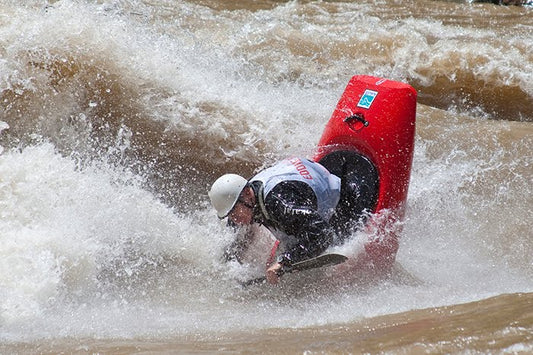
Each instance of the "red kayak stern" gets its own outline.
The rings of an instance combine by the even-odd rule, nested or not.
[[[353,76],[349,82],[322,134],[314,160],[319,162],[336,152],[356,153],[366,158],[375,166],[378,175],[377,200],[372,211],[374,217],[367,222],[366,226],[372,238],[365,244],[365,250],[373,265],[382,268],[389,268],[394,261],[398,247],[398,236],[401,226],[400,222],[404,216],[414,150],[416,103],[417,94],[414,88],[407,84],[399,82],[371,76]]]

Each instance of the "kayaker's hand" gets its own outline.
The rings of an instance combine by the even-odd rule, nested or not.
[[[268,267],[266,271],[266,278],[269,283],[274,285],[278,283],[280,278],[282,268],[282,264],[278,263],[275,263]]]

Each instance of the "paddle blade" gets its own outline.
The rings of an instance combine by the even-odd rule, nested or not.
[[[302,271],[315,268],[327,266],[331,266],[339,264],[349,259],[345,256],[340,254],[324,254],[317,257],[305,260],[294,264],[288,269],[283,272],[287,273],[295,271]]]
[[[297,271],[302,271],[322,267],[327,266],[331,266],[339,264],[349,259],[345,256],[340,254],[324,254],[317,257],[309,259],[296,263],[289,267],[282,268],[280,275],[287,273],[291,273]],[[252,285],[261,284],[265,282],[266,278],[265,276],[250,280],[245,282],[241,283],[244,287]]]

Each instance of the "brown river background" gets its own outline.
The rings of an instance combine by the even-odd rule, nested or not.
[[[26,1],[0,0],[0,354],[70,353],[238,353],[533,354],[533,8],[480,3],[420,0],[326,1],[178,1],[164,0]],[[219,259],[232,236],[208,205],[206,190],[218,175],[231,170],[245,175],[288,155],[311,156],[325,125],[351,76],[359,74],[372,75],[410,83],[418,92],[416,146],[406,216],[395,271],[388,276],[365,275],[347,265],[287,276],[279,287],[258,286],[244,289],[235,281],[259,275],[271,242],[267,235],[255,245],[244,265],[223,264]],[[354,257],[364,236],[356,235],[337,251]]]

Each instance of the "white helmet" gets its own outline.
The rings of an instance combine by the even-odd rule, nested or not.
[[[241,176],[234,174],[225,174],[217,179],[213,184],[208,194],[212,204],[216,210],[219,218],[225,218],[230,213],[237,201],[242,191],[247,184],[247,180]]]

